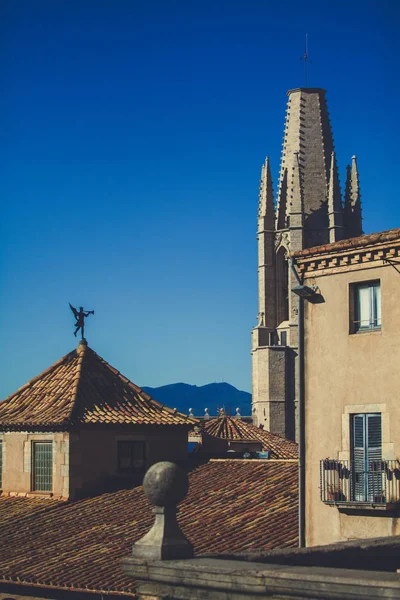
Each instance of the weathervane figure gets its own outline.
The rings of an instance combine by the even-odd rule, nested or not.
[[[74,333],[75,337],[76,337],[78,331],[81,329],[81,337],[83,341],[84,337],[84,319],[90,315],[91,314],[95,315],[94,314],[94,310],[90,311],[84,311],[83,307],[79,307],[79,311],[75,308],[69,303],[69,305],[76,319],[76,324],[75,322],[76,329]]]

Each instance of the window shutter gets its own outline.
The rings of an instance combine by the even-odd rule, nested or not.
[[[354,491],[354,499],[357,501],[361,501],[365,500],[365,434],[365,415],[354,415],[353,420],[353,463],[354,481],[353,485]]]
[[[368,468],[368,501],[374,501],[375,496],[382,494],[382,444],[381,421],[381,414],[370,415],[366,415],[366,430],[367,434],[366,439],[366,456]]]

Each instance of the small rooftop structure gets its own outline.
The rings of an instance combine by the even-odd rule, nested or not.
[[[0,474],[0,487],[3,491],[26,495],[50,495],[61,498],[76,498],[139,484],[147,468],[162,459],[176,461],[185,460],[187,456],[187,433],[198,421],[158,402],[100,357],[82,340],[76,348],[0,403],[0,455],[3,459]]]
[[[239,418],[223,414],[217,418],[208,420],[202,423],[202,431],[208,436],[231,442],[239,442],[245,445],[254,443],[258,444],[263,452],[270,451],[271,458],[280,459],[298,459],[298,445],[294,442],[248,423]]]

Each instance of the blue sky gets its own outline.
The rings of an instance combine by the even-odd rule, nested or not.
[[[396,36],[400,5],[393,1],[315,2],[144,0],[5,0],[0,7],[1,82],[0,119],[2,131],[0,193],[3,202],[1,240],[1,397],[5,397],[76,346],[69,303],[97,311],[88,321],[86,336],[92,348],[137,384],[155,386],[181,381],[199,385],[222,380],[251,391],[250,331],[257,313],[256,222],[260,166],[269,154],[275,183],[278,175],[287,90],[304,85],[302,56],[306,31],[309,37],[310,72],[309,85],[326,89],[342,183],[352,153],[358,157],[366,233],[400,226],[397,184],[399,152],[398,96],[399,51]]]

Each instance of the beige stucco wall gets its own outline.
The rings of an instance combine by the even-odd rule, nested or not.
[[[186,428],[164,427],[151,429],[133,428],[122,430],[114,429],[84,430],[72,433],[62,432],[52,433],[0,432],[0,439],[3,445],[2,491],[23,495],[28,494],[46,496],[51,494],[44,492],[32,492],[32,458],[31,453],[33,441],[53,441],[53,489],[51,493],[54,497],[74,498],[94,492],[117,488],[128,477],[117,472],[117,441],[122,440],[136,440],[144,441],[146,445],[146,469],[153,463],[164,460],[177,461],[184,460],[188,454],[187,433]]]
[[[305,407],[306,431],[306,535],[307,545],[325,544],[347,539],[400,534],[400,520],[372,510],[369,517],[340,513],[338,508],[325,505],[320,501],[320,460],[328,457],[342,460],[350,458],[350,414],[360,412],[382,412],[383,459],[400,459],[400,385],[400,274],[393,266],[387,265],[371,268],[372,263],[356,265],[352,271],[331,273],[323,276],[307,275],[306,285],[317,284],[325,301],[320,304],[305,303],[305,376],[306,394]],[[381,330],[349,334],[349,284],[376,279],[381,280],[382,324]]]
[[[3,445],[3,456],[2,491],[8,492],[37,495],[50,495],[44,492],[32,492],[32,441],[53,441],[53,495],[59,497],[67,497],[69,493],[69,473],[68,469],[69,449],[69,434],[65,432],[47,433],[33,432],[0,432],[0,439]]]
[[[156,462],[164,460],[176,461],[183,460],[187,457],[188,449],[188,436],[186,428],[162,427],[152,429],[133,428],[121,430],[115,429],[83,430],[70,434],[70,491],[71,497],[76,497],[111,487],[117,487],[127,476],[118,473],[117,454],[117,442],[123,440],[144,441],[146,445],[146,469]]]

